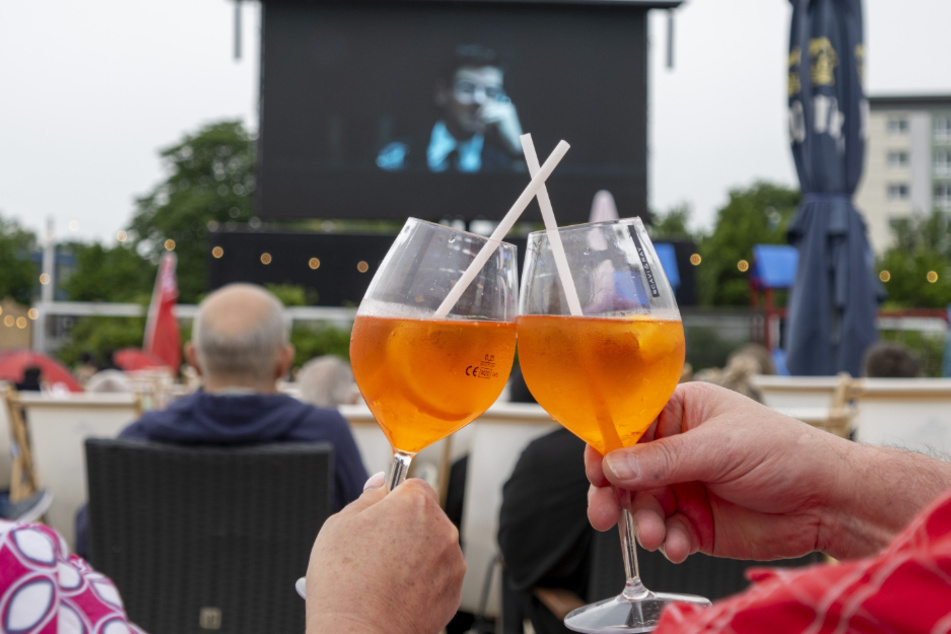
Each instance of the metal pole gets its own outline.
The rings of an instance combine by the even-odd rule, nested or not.
[[[674,13],[673,9],[668,9],[667,14],[667,52],[666,65],[668,69],[673,69],[674,61],[674,48],[673,44],[674,34]]]
[[[54,218],[48,216],[42,261],[41,288],[40,302],[37,308],[37,316],[33,330],[33,348],[39,351],[46,352],[47,344],[47,314],[46,307],[51,305],[54,300],[55,276],[55,251]]]
[[[234,25],[235,29],[234,36],[234,57],[237,62],[241,59],[241,4],[242,0],[235,0],[235,10]]]

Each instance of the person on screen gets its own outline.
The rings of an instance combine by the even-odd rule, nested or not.
[[[430,130],[417,137],[394,141],[385,145],[376,156],[376,166],[388,171],[399,171],[410,168],[427,168],[432,172],[474,172],[516,170],[523,169],[520,140],[522,130],[516,110],[504,87],[504,69],[495,50],[477,44],[456,46],[450,63],[435,82],[434,101],[441,114]]]

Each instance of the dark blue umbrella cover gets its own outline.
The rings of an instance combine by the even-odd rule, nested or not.
[[[788,231],[788,241],[799,249],[798,265],[788,311],[786,346],[787,367],[792,375],[833,375],[843,371],[859,377],[865,349],[877,339],[875,317],[883,292],[873,273],[874,256],[868,241],[865,223],[851,201],[862,171],[865,146],[865,123],[868,111],[862,85],[864,50],[861,0],[793,0],[789,62],[789,107],[791,147],[803,194],[801,206]]]

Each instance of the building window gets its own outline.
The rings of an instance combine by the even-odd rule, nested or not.
[[[951,141],[951,116],[945,115],[941,116],[935,116],[933,119],[933,125],[934,141]]]
[[[908,199],[909,195],[909,188],[907,184],[888,184],[887,196],[890,201],[903,201]]]
[[[951,150],[939,150],[934,153],[933,162],[934,171],[935,175],[943,176],[944,175],[951,175]]]
[[[896,168],[899,167],[907,167],[909,162],[909,156],[908,152],[902,151],[889,151],[887,155],[887,163],[888,167]]]
[[[935,207],[944,211],[951,211],[951,184],[943,184],[934,186],[934,205]]]
[[[904,135],[908,133],[908,127],[909,127],[907,118],[903,117],[889,117],[887,121],[887,133],[891,135]]]

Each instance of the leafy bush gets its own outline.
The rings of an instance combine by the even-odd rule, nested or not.
[[[723,367],[729,354],[745,342],[738,342],[721,337],[715,328],[698,326],[685,326],[686,350],[686,362],[690,364],[694,372],[702,369]]]
[[[311,359],[319,356],[331,354],[349,360],[350,329],[328,324],[294,324],[291,333],[291,342],[295,347],[295,355],[294,364],[298,368]]]
[[[66,364],[72,366],[77,364],[84,353],[91,353],[99,363],[105,362],[111,352],[126,347],[142,347],[145,325],[145,317],[110,317],[92,316],[78,319],[70,331],[69,339],[58,351],[56,356]]]

